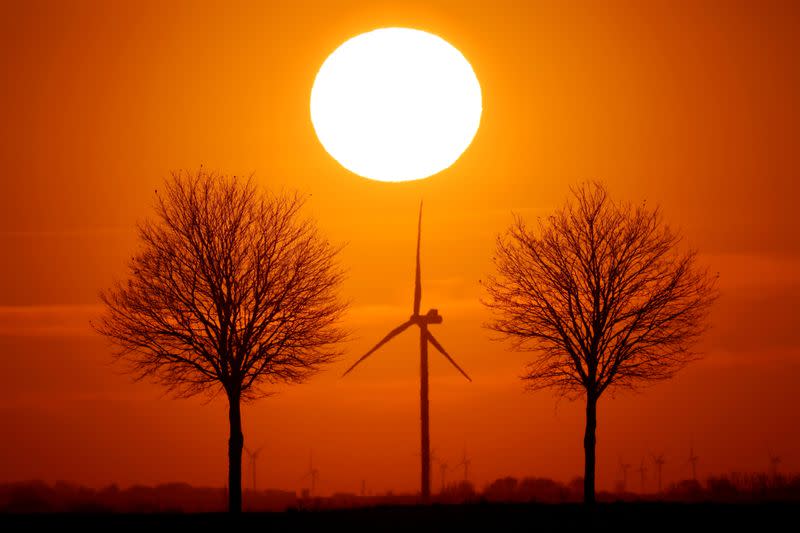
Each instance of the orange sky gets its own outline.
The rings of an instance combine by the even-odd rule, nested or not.
[[[422,197],[426,206],[423,234],[423,308],[438,307],[445,320],[435,334],[475,380],[470,385],[436,355],[431,366],[431,446],[452,465],[465,447],[472,458],[472,478],[480,486],[502,475],[539,475],[566,481],[582,473],[582,406],[544,393],[526,394],[518,377],[527,358],[488,340],[478,281],[489,270],[494,236],[511,222],[512,210],[532,219],[562,204],[571,185],[585,179],[602,179],[616,198],[658,204],[720,278],[721,296],[710,317],[715,328],[702,340],[707,356],[666,384],[599,402],[598,486],[609,489],[619,477],[618,458],[634,464],[651,453],[666,453],[665,482],[688,476],[690,443],[700,457],[699,473],[768,469],[768,449],[783,457],[782,470],[800,471],[800,424],[795,393],[800,382],[800,240],[797,213],[800,123],[799,12],[791,3],[645,3],[424,1],[200,3],[5,2],[0,9],[0,100],[4,105],[0,125],[0,427],[0,480],[63,479],[94,485],[178,481],[221,486],[225,481],[227,432],[224,401],[170,400],[154,385],[135,384],[109,361],[110,348],[87,325],[98,309],[97,291],[125,273],[125,260],[136,247],[135,222],[151,214],[153,190],[172,169],[205,167],[229,173],[254,173],[263,186],[296,188],[313,194],[307,208],[331,239],[348,243],[342,258],[350,273],[344,294],[354,302],[347,324],[357,332],[344,360],[307,384],[244,407],[245,439],[251,445],[266,443],[259,464],[259,485],[299,490],[312,448],[322,492],[372,490],[412,491],[418,489],[418,359],[415,334],[407,333],[342,381],[340,371],[411,311],[416,207]],[[364,180],[340,168],[315,140],[307,102],[317,68],[331,51],[350,36],[378,27],[404,25],[434,32],[458,47],[470,61],[483,85],[484,109],[481,128],[467,153],[451,168],[421,183],[387,184]]]

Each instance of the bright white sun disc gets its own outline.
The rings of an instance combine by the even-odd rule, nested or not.
[[[317,74],[311,93],[311,119],[318,138],[327,152],[345,168],[363,177],[392,182],[425,178],[450,167],[469,146],[479,127],[482,110],[481,88],[471,65],[457,49],[436,35],[408,28],[383,28],[359,35],[346,41],[327,58]]]

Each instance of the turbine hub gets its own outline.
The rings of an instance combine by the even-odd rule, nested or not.
[[[413,322],[419,325],[437,324],[441,324],[443,321],[443,317],[439,314],[437,309],[431,309],[424,315],[412,315],[410,319]]]

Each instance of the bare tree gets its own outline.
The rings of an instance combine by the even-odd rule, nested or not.
[[[296,194],[260,194],[252,180],[221,176],[201,170],[195,175],[173,173],[163,194],[156,193],[156,218],[139,225],[140,248],[129,264],[130,278],[100,294],[107,309],[94,328],[118,346],[117,357],[126,361],[138,379],[151,378],[180,397],[224,392],[229,402],[229,511],[241,512],[241,463],[243,443],[240,403],[268,394],[264,387],[281,382],[301,383],[338,355],[336,345],[345,335],[337,324],[346,306],[336,297],[343,275],[336,261],[339,249],[321,237],[313,221],[300,217],[303,199]]]
[[[586,396],[584,501],[589,505],[595,502],[596,413],[598,400],[608,388],[631,388],[668,378],[698,355],[690,349],[693,343],[706,328],[704,320],[717,294],[716,279],[696,265],[696,251],[679,251],[680,237],[664,224],[658,209],[614,203],[600,183],[577,186],[566,206],[539,224],[538,232],[531,230],[519,216],[505,235],[498,236],[495,263],[497,275],[489,276],[485,284],[489,296],[484,303],[493,311],[494,320],[487,326],[512,342],[515,349],[534,351],[535,355],[522,379],[529,381],[529,389],[554,388],[569,399]]]

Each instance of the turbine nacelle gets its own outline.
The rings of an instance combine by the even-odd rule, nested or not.
[[[443,323],[443,317],[439,314],[437,309],[431,309],[424,315],[412,315],[409,320],[411,322],[418,325],[439,324]]]

